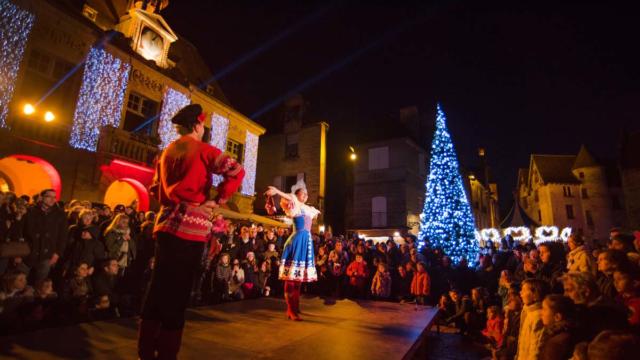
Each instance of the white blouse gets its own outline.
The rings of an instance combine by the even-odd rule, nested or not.
[[[292,193],[288,195],[294,200],[290,201],[283,199],[286,203],[282,206],[284,210],[286,215],[292,218],[303,215],[303,216],[307,216],[313,219],[317,217],[320,213],[320,211],[313,207],[309,205],[300,202],[295,194]]]

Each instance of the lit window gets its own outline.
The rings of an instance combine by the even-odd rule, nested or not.
[[[377,148],[370,148],[368,152],[369,160],[368,158],[369,170],[384,169],[389,168],[389,147],[379,147]]]
[[[243,144],[240,143],[236,141],[229,139],[227,140],[226,149],[226,153],[228,154],[241,164],[242,162],[243,148]]]

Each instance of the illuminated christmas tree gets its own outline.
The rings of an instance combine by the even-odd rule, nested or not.
[[[459,170],[458,162],[451,138],[446,126],[446,117],[438,103],[437,107],[436,130],[432,142],[429,174],[426,185],[426,195],[421,220],[419,239],[421,246],[427,245],[433,248],[440,248],[457,264],[465,257],[470,264],[475,263],[478,252],[478,246],[474,235],[475,225],[474,220]]]

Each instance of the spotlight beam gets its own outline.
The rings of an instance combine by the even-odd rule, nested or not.
[[[53,93],[68,79],[74,74],[82,67],[83,67],[88,57],[89,53],[87,53],[83,59],[77,64],[58,81],[35,103],[36,108],[49,97]],[[113,38],[116,33],[115,31],[105,35],[105,37],[101,40],[99,42],[97,47],[101,48],[102,47]]]
[[[411,22],[400,25],[387,31],[377,39],[349,54],[341,60],[334,63],[317,74],[309,78],[267,104],[255,112],[250,117],[251,119],[255,119],[277,106],[283,101],[289,97],[313,85],[319,81],[322,80],[334,72],[346,66],[368,51],[380,45],[384,42],[394,37],[411,25],[415,24],[418,21],[411,21]]]

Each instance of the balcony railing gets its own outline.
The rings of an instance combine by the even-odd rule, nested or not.
[[[151,138],[109,126],[105,126],[101,128],[98,146],[98,151],[116,155],[135,161],[149,165],[152,165],[155,158],[160,151],[157,145],[152,142]]]
[[[11,133],[17,136],[35,140],[54,145],[64,145],[68,144],[70,129],[68,126],[52,123],[44,123],[40,121],[34,121],[34,119],[21,118],[17,117],[13,123],[11,123]]]

